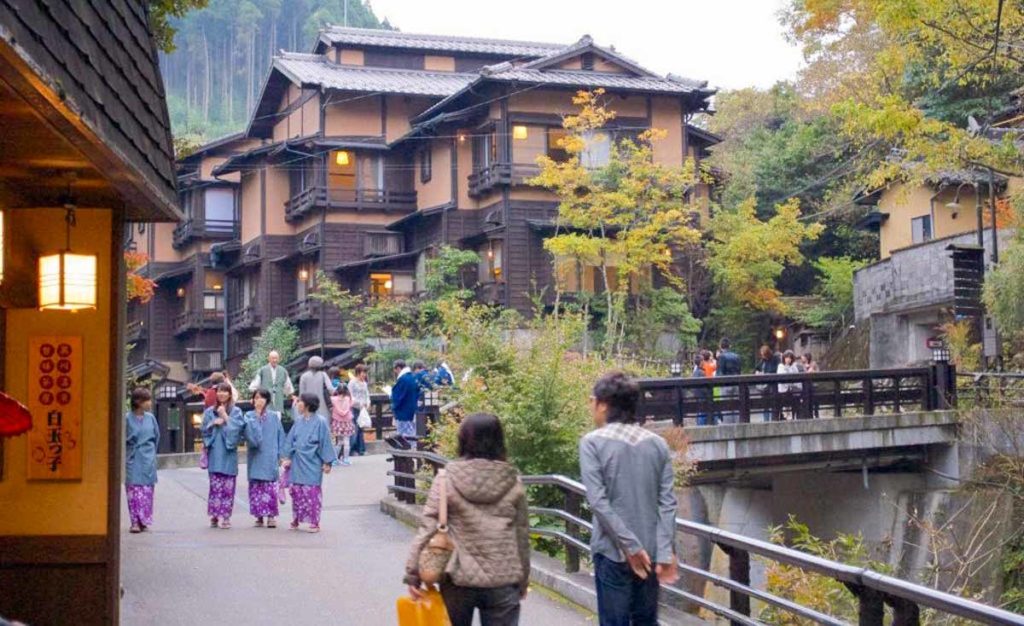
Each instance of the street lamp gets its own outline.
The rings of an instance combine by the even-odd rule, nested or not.
[[[974,190],[976,201],[977,235],[978,244],[984,251],[984,228],[980,186],[975,182],[963,182],[958,187],[954,199],[950,202],[946,204],[946,207],[956,210],[960,209],[960,196],[962,191],[965,186],[969,186]]]

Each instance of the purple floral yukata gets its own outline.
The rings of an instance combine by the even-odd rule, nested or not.
[[[277,481],[272,481],[250,480],[248,485],[249,508],[251,516],[258,517],[276,517],[279,515],[278,492],[278,485]]]
[[[320,485],[292,485],[291,492],[294,521],[300,523],[308,523],[315,527],[319,526],[322,507],[322,489]]]
[[[151,526],[153,518],[154,485],[137,485],[129,484],[125,485],[130,522],[132,525]]]
[[[208,501],[208,517],[224,520],[229,520],[232,514],[235,495],[236,481],[236,476],[214,473],[209,473],[210,483]]]

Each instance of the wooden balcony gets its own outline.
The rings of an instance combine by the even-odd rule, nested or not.
[[[469,192],[470,196],[479,196],[500,185],[520,185],[539,174],[539,166],[534,164],[502,163],[496,163],[484,168],[477,168],[468,176]]]
[[[325,208],[329,210],[342,209],[369,210],[401,212],[413,212],[416,208],[416,191],[399,191],[383,189],[349,189],[329,188],[322,186],[314,186],[300,192],[287,201],[285,207],[285,216],[287,221],[297,221],[302,219],[312,211]]]
[[[229,330],[236,331],[255,329],[260,327],[261,317],[256,309],[251,306],[229,312],[228,321]]]
[[[400,254],[404,251],[404,237],[401,233],[387,232],[365,232],[363,238],[363,251],[364,257],[375,257],[388,256]]]
[[[298,322],[319,319],[320,316],[322,303],[312,298],[305,298],[289,304],[286,310],[286,316],[289,320]]]
[[[145,340],[147,337],[145,322],[141,320],[127,322],[125,329],[125,339],[129,342],[137,342]]]
[[[234,220],[213,220],[187,219],[179,224],[174,231],[172,245],[176,248],[181,248],[187,245],[193,240],[230,240],[238,238],[238,222]]]
[[[223,311],[188,311],[179,314],[173,318],[172,327],[176,336],[184,335],[196,331],[207,329],[222,329],[224,316]]]
[[[476,299],[483,304],[504,304],[505,300],[506,286],[506,282],[491,282],[487,283],[478,284],[475,290]]]

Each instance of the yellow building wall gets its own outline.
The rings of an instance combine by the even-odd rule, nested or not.
[[[424,69],[430,71],[434,71],[455,72],[455,61],[454,57],[448,56],[425,55],[424,60]]]
[[[667,132],[666,137],[653,143],[653,150],[655,161],[667,166],[681,167],[683,163],[682,148],[682,123],[683,117],[682,106],[678,99],[660,98],[653,98],[651,105],[652,128],[660,129]]]
[[[955,198],[956,188],[947,188],[937,195],[935,189],[927,185],[909,186],[902,184],[895,184],[884,192],[878,202],[878,210],[889,215],[888,219],[881,225],[879,233],[881,258],[887,258],[893,251],[913,245],[912,226],[912,218],[928,215],[932,216],[932,238],[936,239],[971,231],[976,229],[973,189],[966,189],[961,193],[960,208],[956,211],[957,217],[953,218],[954,210],[944,206]],[[935,196],[933,215],[930,199]]]
[[[173,247],[173,234],[177,224],[171,223],[157,223],[147,225],[147,229],[152,228],[154,232],[154,244],[151,258],[156,261],[165,262],[176,262],[185,258],[189,254],[189,250],[178,250]]]
[[[383,132],[381,125],[381,98],[377,96],[368,96],[364,94],[336,94],[330,97],[337,102],[327,106],[325,114],[325,135],[330,136],[358,136],[377,137],[382,136]]]
[[[364,65],[364,51],[357,49],[341,49],[340,54],[340,64],[347,65]]]
[[[426,183],[420,183],[419,164],[417,155],[417,166],[414,175],[415,187],[417,194],[417,203],[419,208],[426,208],[436,206],[451,201],[451,159],[450,140],[445,139],[431,141],[431,180]]]
[[[266,180],[266,212],[267,234],[279,235],[284,234],[291,234],[296,232],[295,228],[285,220],[285,204],[290,198],[290,184],[288,171],[276,168],[268,168]],[[259,212],[257,211],[255,219],[259,220]]]
[[[79,444],[82,448],[82,480],[71,482],[27,482],[27,436],[4,440],[4,471],[0,486],[0,535],[105,535],[107,531],[107,509],[108,471],[121,472],[121,468],[108,468],[109,423],[113,415],[121,415],[122,406],[111,407],[109,386],[113,365],[110,361],[110,294],[112,287],[112,211],[82,209],[77,212],[77,224],[72,233],[72,247],[77,252],[95,254],[98,259],[98,301],[96,310],[75,313],[26,309],[8,309],[4,354],[6,378],[4,391],[23,401],[27,393],[28,338],[42,335],[73,335],[83,337],[84,371],[82,431]],[[30,209],[7,212],[9,232],[25,240],[36,253],[55,251],[64,248],[63,209]]]
[[[247,170],[242,177],[241,188],[241,224],[240,241],[249,241],[261,234],[261,193],[260,174],[259,170]]]

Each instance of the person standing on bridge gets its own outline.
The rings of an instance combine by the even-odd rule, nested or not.
[[[266,527],[275,528],[279,511],[278,490],[279,466],[283,458],[285,435],[279,413],[271,409],[272,401],[272,392],[265,388],[259,388],[252,395],[253,410],[245,414],[244,436],[247,443],[247,465],[249,508],[251,514],[255,518],[255,526],[263,528],[266,517]]]
[[[301,523],[309,523],[309,532],[316,533],[320,531],[320,519],[322,507],[322,475],[330,473],[332,465],[337,459],[332,443],[329,422],[318,414],[319,397],[311,393],[304,393],[294,402],[295,412],[295,421],[285,440],[284,467],[290,469],[293,514],[292,529],[297,531]]]
[[[674,491],[674,473],[671,450],[663,438],[637,424],[636,409],[641,394],[637,383],[622,371],[612,371],[601,376],[594,385],[591,401],[591,411],[596,429],[583,437],[579,445],[581,474],[594,520],[591,542],[597,592],[600,626],[652,626],[657,624],[659,583],[669,584],[679,579],[674,541],[677,503]]]
[[[231,385],[222,381],[216,388],[216,405],[205,410],[201,429],[204,445],[208,451],[208,471],[209,479],[208,512],[212,527],[226,529],[231,527],[230,520],[233,510],[238,468],[237,448],[244,426],[244,418],[242,412],[233,402]]]
[[[352,410],[356,425],[355,431],[350,446],[351,454],[366,455],[366,446],[364,438],[363,428],[358,425],[359,417],[364,411],[368,413],[371,408],[371,399],[368,384],[368,372],[366,366],[361,363],[355,367],[348,383],[348,388],[352,398]]]
[[[156,457],[160,438],[160,429],[155,416],[151,413],[152,395],[148,389],[139,387],[133,390],[131,396],[131,410],[126,416],[126,458],[125,486],[132,534],[142,532],[152,525],[154,492],[157,479]]]
[[[731,344],[729,338],[722,338],[719,345],[720,347],[715,376],[737,376],[742,374],[742,365],[739,356],[731,350]],[[720,397],[726,401],[734,400],[738,395],[738,386],[724,386],[719,388]],[[729,424],[738,423],[738,411],[723,411],[721,418],[722,423]]]

